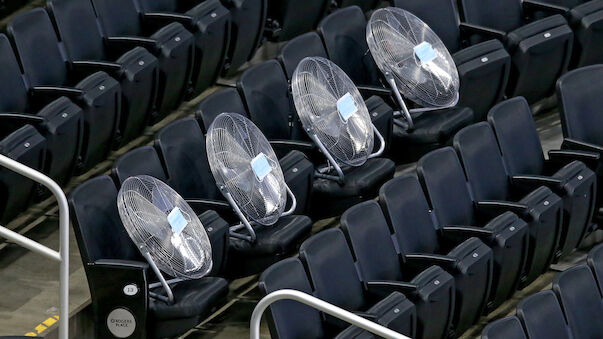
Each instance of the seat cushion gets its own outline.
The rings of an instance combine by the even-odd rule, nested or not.
[[[468,256],[473,254],[476,250],[483,246],[484,246],[483,242],[477,238],[473,237],[466,240],[452,249],[448,254],[448,256],[458,259],[459,261]]]
[[[473,111],[469,108],[456,106],[452,108],[424,113],[420,116],[414,119],[415,129],[411,132],[406,131],[397,125],[394,126],[394,138],[402,142],[418,144],[446,143],[457,131],[473,122]]]
[[[160,321],[197,317],[200,319],[208,315],[214,307],[219,305],[226,297],[228,293],[228,284],[226,280],[222,278],[212,277],[206,277],[201,279],[184,281],[171,286],[175,301],[173,305],[168,305],[167,303],[150,298],[149,306],[150,312],[153,320]],[[158,293],[163,293],[161,288],[157,288],[152,291]]]
[[[535,206],[540,205],[546,200],[554,194],[549,188],[545,187],[539,187],[531,192],[520,200],[519,202],[527,205],[530,209]]]
[[[558,14],[556,15],[550,16],[527,24],[508,33],[507,38],[507,45],[509,48],[513,48],[519,45],[520,42],[537,34],[565,25],[567,25],[567,22],[563,16]]]
[[[579,174],[586,169],[585,164],[579,161],[572,161],[572,162],[564,166],[552,175],[552,177],[561,180],[565,182],[570,180]]]
[[[381,158],[374,158],[368,160],[365,164],[359,167],[350,168],[344,171],[345,177],[345,184],[341,185],[335,181],[331,180],[317,178],[314,183],[314,189],[317,194],[326,195],[336,198],[341,198],[359,196],[374,196],[382,184],[393,177],[395,170],[395,165],[392,160]]]
[[[504,48],[501,42],[497,40],[487,40],[489,41],[482,42],[463,49],[453,54],[453,59],[456,65],[460,65],[470,61],[474,59],[494,51],[500,50]]]
[[[251,255],[274,254],[274,255],[292,252],[310,233],[312,226],[312,222],[310,218],[306,216],[293,215],[280,218],[274,225],[268,226],[260,226],[255,229],[257,238],[255,243],[251,243],[247,241],[231,238],[231,248],[236,251]]]

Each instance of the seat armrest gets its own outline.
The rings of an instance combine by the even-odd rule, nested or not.
[[[8,124],[12,123],[21,124],[33,124],[35,125],[46,122],[45,118],[37,115],[25,113],[17,112],[2,112],[0,115],[0,119],[3,124]]]
[[[599,153],[599,154],[603,153],[603,147],[595,144],[590,143],[569,138],[564,138],[562,145],[562,150],[575,150]]]
[[[524,204],[519,203],[515,202],[503,201],[497,201],[490,200],[486,201],[479,201],[475,202],[476,211],[480,214],[488,217],[489,218],[495,217],[508,211],[512,212],[520,216],[525,217],[529,215],[528,211],[528,207]]]
[[[570,9],[566,7],[535,0],[523,0],[522,3],[524,11],[526,14],[530,15],[538,11],[545,12],[550,15],[559,14],[564,15],[564,16],[568,13]]]
[[[594,171],[600,166],[601,157],[601,153],[592,151],[572,150],[553,150],[548,152],[549,161],[558,164],[566,164],[573,161],[580,161],[584,163],[587,167]]]
[[[149,12],[143,14],[143,20],[149,23],[162,25],[166,25],[172,22],[177,22],[189,29],[195,26],[195,22],[194,18],[188,15],[184,14],[177,13],[159,12]]]
[[[352,313],[365,319],[370,320],[374,322],[376,322],[378,319],[377,315],[375,315],[370,313],[357,311],[352,312]]]
[[[488,240],[488,241],[494,237],[494,231],[482,227],[468,226],[451,225],[449,226],[445,226],[439,229],[439,232],[442,237],[453,240],[462,241],[474,237],[478,238],[481,240]]]
[[[107,73],[114,74],[122,70],[122,65],[112,62],[100,61],[76,60],[71,62],[72,67],[74,71],[82,73],[91,73],[99,71],[102,71]]]
[[[217,200],[201,199],[187,199],[185,200],[197,214],[201,214],[206,211],[211,210],[218,212],[225,211],[231,211],[232,207],[226,202]]]
[[[150,266],[145,262],[129,260],[111,259],[100,259],[91,264],[93,266],[104,267],[118,269],[129,269],[145,271]]]
[[[379,295],[388,295],[394,292],[399,292],[406,295],[416,292],[418,288],[417,285],[410,283],[406,282],[392,281],[367,281],[366,283],[367,291],[372,294]]]
[[[300,151],[304,153],[313,151],[316,147],[315,143],[310,142],[294,140],[270,140],[270,144],[276,151],[280,151],[286,153],[289,151],[294,150]]]
[[[502,31],[478,25],[471,24],[467,23],[460,23],[459,27],[462,37],[468,38],[475,35],[482,37],[486,39],[497,39],[505,42],[506,37],[506,33]]]
[[[516,175],[511,177],[511,183],[513,187],[519,189],[523,191],[532,191],[542,186],[550,188],[552,190],[557,191],[561,188],[564,183],[562,180],[555,178],[547,176],[529,175]]]
[[[457,263],[456,259],[448,256],[435,254],[425,254],[423,253],[419,254],[413,253],[409,254],[403,255],[403,259],[406,264],[411,267],[417,270],[423,270],[429,267],[434,265],[439,266],[445,269],[451,269]]]
[[[38,100],[51,101],[63,96],[75,100],[79,99],[84,94],[83,90],[75,88],[68,87],[50,86],[36,86],[30,89],[30,94],[33,100]]]
[[[121,37],[106,37],[105,42],[106,46],[111,49],[123,50],[127,50],[131,49],[135,47],[142,47],[146,48],[150,51],[153,52],[157,51],[158,44],[156,40],[148,38],[136,37],[125,36]]]
[[[374,86],[360,85],[362,86],[357,86],[357,87],[359,91],[362,95],[364,97],[369,97],[373,95],[381,97],[391,98],[394,94],[391,89],[382,87]]]

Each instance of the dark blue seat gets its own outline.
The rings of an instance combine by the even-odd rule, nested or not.
[[[546,338],[557,339],[572,339],[571,331],[560,306],[555,293],[550,290],[546,290],[532,295],[523,299],[517,306],[517,315],[521,321],[526,332],[528,339]]]
[[[481,339],[529,339],[525,334],[521,324],[518,318],[514,316],[500,319],[491,323],[484,328],[481,335]]]

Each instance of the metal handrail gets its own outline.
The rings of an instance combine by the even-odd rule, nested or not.
[[[0,225],[0,236],[43,256],[60,263],[59,284],[59,339],[68,339],[69,303],[69,210],[66,197],[60,186],[47,176],[37,171],[3,155],[0,155],[0,166],[4,167],[39,183],[48,188],[58,201],[59,211],[59,219],[60,247],[58,252],[7,228]]]
[[[250,339],[260,339],[260,325],[262,316],[267,307],[279,300],[293,300],[304,304],[358,327],[384,338],[389,339],[410,339],[410,338],[371,321],[305,293],[299,291],[287,289],[283,289],[269,294],[259,301],[252,314],[250,328]]]

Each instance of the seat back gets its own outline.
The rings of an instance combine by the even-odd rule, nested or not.
[[[589,252],[587,261],[594,274],[595,278],[596,278],[600,293],[603,295],[603,244],[595,247]]]
[[[532,295],[523,299],[517,306],[517,315],[520,319],[526,331],[528,338],[572,339],[569,326],[566,321],[556,296],[551,290],[547,290]]]
[[[394,6],[410,12],[427,24],[438,36],[443,42],[449,51],[453,53],[460,49],[460,33],[459,26],[460,20],[455,0],[393,0]]]
[[[456,134],[453,140],[454,147],[458,154],[463,166],[468,181],[475,200],[507,200],[510,195],[508,178],[495,136],[490,126],[487,122],[481,122],[464,128]]]
[[[400,267],[400,261],[392,240],[388,225],[384,215],[378,203],[374,200],[370,200],[356,205],[347,210],[341,217],[341,226],[350,247],[363,281],[375,281],[379,280],[398,281],[402,281],[402,273]]]
[[[282,47],[278,56],[279,60],[283,66],[288,79],[291,79],[296,68],[300,61],[306,57],[319,57],[328,58],[326,51],[321,38],[316,32],[309,32],[296,37],[292,39]]]
[[[459,4],[465,22],[492,28],[506,32],[511,31],[523,25],[523,12],[522,5],[520,0],[460,0]]]
[[[228,58],[229,62],[227,75],[233,75],[242,65],[253,57],[260,44],[266,20],[267,10],[267,0],[231,0],[229,1],[224,1],[225,5],[230,11],[232,20],[230,45],[228,49]]]
[[[269,60],[254,66],[246,70],[242,75],[237,84],[240,93],[246,103],[247,110],[251,119],[260,129],[269,140],[280,139],[300,139],[305,134],[302,129],[298,121],[292,97],[289,90],[288,80],[280,64],[277,60]],[[293,127],[290,126],[290,122],[293,122]]]
[[[526,100],[521,97],[516,97],[502,102],[493,107],[488,114],[488,121],[493,128],[504,160],[509,174],[513,175],[526,174],[542,174],[544,167],[544,157],[540,140],[532,114],[530,107]]]
[[[382,186],[379,193],[379,201],[387,221],[397,243],[399,252],[403,254],[416,253],[433,253],[438,251],[439,247],[436,229],[430,214],[429,206],[423,190],[417,178],[414,174],[408,174],[400,176],[389,181]]]
[[[91,0],[95,10],[96,15],[102,27],[103,31],[106,36],[140,36],[142,33],[142,29],[137,10],[135,5],[134,0]]]
[[[603,89],[603,65],[594,65],[577,69],[569,72],[562,76],[557,83],[557,96],[560,102],[562,127],[564,136],[570,138],[603,146],[603,133],[601,133],[601,126],[603,126],[603,117],[600,113],[603,106],[603,96],[600,94]]]
[[[73,190],[69,196],[69,202],[73,225],[78,245],[85,267],[100,259],[141,260],[141,255],[124,228],[120,218],[117,206],[117,199],[118,191],[113,180],[108,176],[104,175],[86,181]]]
[[[370,53],[366,39],[366,30],[367,22],[364,14],[360,8],[356,6],[351,6],[336,11],[323,19],[317,29],[321,36],[330,59],[340,67],[350,78],[357,85],[380,85],[379,78],[379,71]]]
[[[0,34],[0,63],[3,65],[0,68],[0,112],[27,112],[28,108],[28,90],[25,85],[20,69],[19,64],[16,58],[8,38],[4,34]]]
[[[417,164],[417,169],[420,179],[426,190],[427,195],[439,224],[439,226],[456,225],[474,225],[474,219],[473,200],[469,190],[464,172],[459,159],[452,147],[446,147],[431,152],[422,157]]]
[[[51,0],[47,2],[47,7],[52,18],[60,38],[64,45],[68,55],[71,60],[105,60],[105,54],[102,36],[98,28],[93,6],[90,1],[58,0]]]
[[[286,41],[299,35],[310,31],[314,29],[324,14],[330,2],[329,0],[308,0],[304,1],[292,0],[268,0],[268,17],[278,23],[280,27],[280,31],[278,35],[278,41]]]
[[[233,88],[227,88],[215,92],[205,98],[199,105],[195,115],[204,133],[206,133],[214,119],[221,113],[238,113],[243,115],[248,118],[249,118],[245,105],[237,89]]]
[[[315,296],[327,302],[350,311],[356,311],[363,310],[365,303],[363,288],[355,267],[353,258],[343,233],[340,229],[335,228],[323,231],[311,237],[302,243],[299,253],[300,258],[306,267],[312,284]]]
[[[188,199],[205,199],[222,200],[222,196],[218,189],[210,169],[206,152],[205,138],[198,124],[194,118],[190,117],[173,122],[162,129],[157,135],[155,141],[155,146],[159,153],[164,163],[170,184],[179,194]]]
[[[151,146],[144,146],[132,150],[126,153],[117,159],[112,169],[112,174],[119,184],[120,185],[127,179],[130,177],[140,175],[146,175],[151,176],[165,183],[168,183],[168,178],[162,165],[160,158],[155,149]]]
[[[603,306],[602,297],[592,272],[587,265],[580,265],[571,268],[557,275],[553,282],[553,289],[559,298],[563,310],[573,334],[574,338],[594,339],[603,337],[603,322],[594,320],[599,318],[603,312]]]
[[[20,62],[21,67],[27,78],[29,86],[48,85],[60,86],[66,83],[68,74],[67,65],[60,51],[59,42],[52,24],[47,12],[41,8],[37,8],[17,15],[8,25],[7,31],[16,49],[15,51]]]
[[[138,2],[144,12],[169,12],[173,13],[178,12],[180,8],[179,3],[182,1],[176,0],[143,0]]]
[[[481,339],[528,339],[518,318],[514,316],[503,318],[493,322],[486,326],[482,332]]]
[[[376,8],[377,6],[381,1],[382,0],[337,0],[337,3],[339,7],[359,6],[364,12],[367,12],[371,10]]]
[[[295,301],[287,300],[282,300],[274,303],[269,307],[269,312],[268,323],[272,338],[311,339],[317,339],[325,337],[322,324],[320,312],[315,309]],[[266,295],[279,290],[286,289],[291,289],[303,292],[312,296],[312,289],[304,268],[302,264],[298,258],[287,258],[271,266],[262,273],[259,279],[259,289]]]
[[[0,121],[0,154],[8,157],[20,163],[39,171],[43,171],[46,151],[46,140],[35,128],[30,125],[26,125],[11,132],[2,130],[2,124]],[[6,224],[28,207],[33,197],[34,191],[36,186],[35,182],[15,172],[0,166],[0,224]]]

